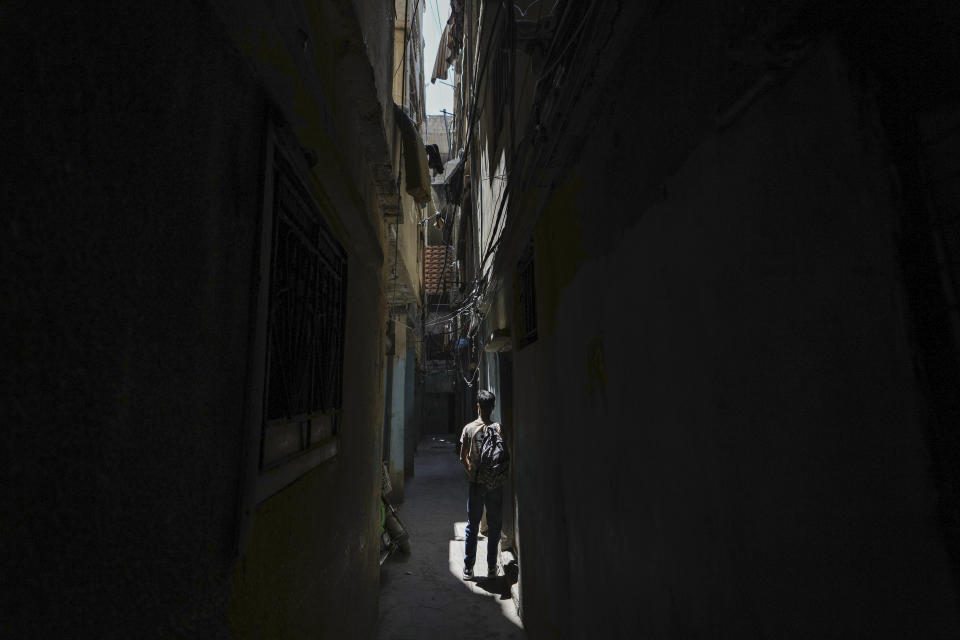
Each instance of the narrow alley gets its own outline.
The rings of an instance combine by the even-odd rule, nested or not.
[[[955,640],[960,637],[960,0],[195,0],[66,2],[7,0],[0,3],[0,363],[0,454],[0,638],[94,640],[439,640],[509,638],[540,640]]]
[[[417,475],[406,483],[406,497],[399,514],[411,537],[412,552],[408,558],[395,553],[381,569],[380,617],[377,637],[381,640],[424,640],[456,638],[466,640],[525,638],[516,608],[516,589],[511,593],[511,579],[501,571],[499,578],[488,580],[480,574],[472,581],[462,580],[467,486],[466,476],[457,458],[453,437],[434,436],[421,442],[416,457]],[[478,545],[478,558],[486,555],[486,538],[481,538]],[[510,562],[513,557],[505,554],[502,565]]]

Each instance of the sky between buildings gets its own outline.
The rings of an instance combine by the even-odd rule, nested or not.
[[[432,85],[430,81],[442,32],[450,14],[449,0],[410,0],[415,3],[420,2],[425,3],[425,11],[423,15],[424,59],[425,87],[425,105],[427,114],[440,114],[442,108],[452,113],[453,97],[453,91],[452,87],[442,82],[452,82],[452,72],[446,80],[439,79]]]

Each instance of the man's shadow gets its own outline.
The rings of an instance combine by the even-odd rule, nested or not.
[[[478,576],[474,580],[478,587],[491,594],[499,595],[501,600],[506,600],[511,598],[511,586],[517,582],[519,572],[516,560],[513,560],[503,567],[503,574],[493,578]]]

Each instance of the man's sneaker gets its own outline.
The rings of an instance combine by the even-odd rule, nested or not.
[[[462,576],[463,580],[469,580],[473,579],[473,570],[474,569],[465,567],[462,572]]]

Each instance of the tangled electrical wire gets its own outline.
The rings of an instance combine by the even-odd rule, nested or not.
[[[429,305],[425,308],[422,322],[425,335],[457,335],[450,343],[448,351],[458,374],[468,386],[472,386],[479,374],[479,351],[482,347],[483,337],[477,335],[484,322],[489,302],[502,286],[502,281],[495,277],[495,267],[506,229],[504,216],[509,205],[511,192],[529,185],[544,155],[549,159],[555,150],[556,142],[530,154],[526,143],[542,133],[541,106],[551,93],[553,75],[565,76],[564,62],[574,57],[589,28],[590,17],[597,4],[595,0],[581,12],[564,10],[545,54],[546,60],[533,85],[533,116],[519,142],[513,130],[516,120],[516,95],[506,101],[511,110],[511,149],[507,166],[509,173],[490,208],[494,213],[489,235],[475,264],[477,272],[470,290],[444,315],[440,316],[440,302],[429,314]],[[507,51],[516,51],[516,32],[508,16],[505,26],[500,24],[502,3],[497,3],[485,49],[485,53],[474,68],[470,89],[474,98],[470,106],[465,128],[466,140],[463,149],[464,158],[470,157],[482,108],[483,88],[488,75],[491,49],[498,40],[497,30],[503,28],[508,42]],[[449,244],[444,251],[444,267],[440,285],[441,296],[445,296]],[[529,67],[521,84],[520,103],[527,94]],[[445,331],[427,331],[441,325],[452,328]],[[513,58],[508,68],[515,68],[517,62]],[[482,194],[479,206],[483,209]],[[552,11],[561,3],[556,2]]]

